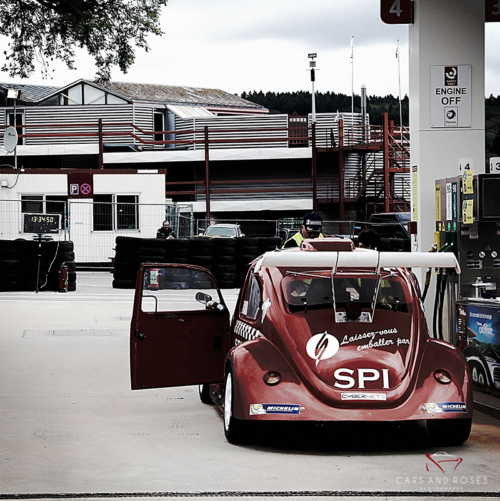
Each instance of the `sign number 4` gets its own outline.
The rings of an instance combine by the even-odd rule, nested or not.
[[[402,12],[401,5],[401,0],[395,0],[392,6],[389,11],[389,13],[394,14],[395,14],[399,17],[400,17]]]
[[[381,17],[382,21],[388,24],[408,24],[412,23],[412,0],[381,0]]]

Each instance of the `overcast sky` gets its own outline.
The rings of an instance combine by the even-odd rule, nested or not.
[[[114,69],[111,79],[118,81],[215,88],[239,94],[245,91],[286,91],[311,90],[308,53],[317,52],[316,91],[351,94],[353,68],[354,72],[354,92],[359,94],[361,85],[365,83],[369,95],[399,95],[398,61],[395,55],[399,38],[402,95],[408,94],[408,25],[386,25],[379,19],[380,0],[209,0],[170,0],[162,15],[163,37],[149,37],[150,53],[136,50],[136,62],[126,75]],[[64,86],[80,78],[94,79],[95,69],[91,59],[80,50],[76,61],[77,71],[69,71],[62,64],[54,65],[53,79],[43,80],[39,70],[29,80],[11,79],[4,73],[0,74],[0,81]],[[486,95],[500,95],[500,23],[486,23]],[[354,64],[351,66],[351,39],[354,35]],[[0,39],[0,50],[7,43]]]

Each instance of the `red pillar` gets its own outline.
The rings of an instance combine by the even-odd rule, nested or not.
[[[383,161],[384,169],[384,212],[390,212],[390,204],[389,181],[389,123],[388,114],[387,112],[383,114],[383,140],[384,162]]]
[[[205,177],[206,199],[206,214],[207,226],[210,221],[210,188],[209,165],[209,143],[208,126],[204,126],[204,135],[205,157]]]

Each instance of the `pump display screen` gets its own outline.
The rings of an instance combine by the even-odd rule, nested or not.
[[[484,176],[481,181],[481,218],[500,219],[500,198],[498,195],[500,192],[500,177]]]

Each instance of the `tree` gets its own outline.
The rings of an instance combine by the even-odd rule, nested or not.
[[[35,60],[40,61],[46,77],[48,73],[50,62],[55,59],[63,61],[69,69],[75,69],[74,47],[86,48],[89,54],[94,57],[97,68],[97,81],[109,81],[112,66],[117,65],[125,74],[136,58],[132,44],[147,51],[150,50],[145,39],[148,34],[163,35],[159,25],[160,8],[166,5],[169,0],[0,0],[0,34],[10,38],[9,49],[4,52],[5,62],[1,69],[12,77],[28,78],[35,70]]]

